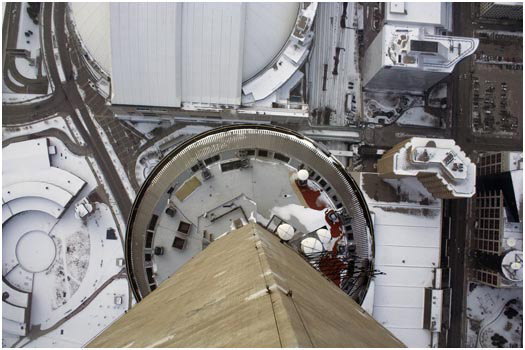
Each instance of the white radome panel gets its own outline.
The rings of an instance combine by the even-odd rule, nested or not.
[[[110,39],[110,18],[109,3],[91,2],[72,2],[70,5],[75,22],[76,28],[81,37],[84,44],[90,54],[97,62],[106,73],[110,74],[111,70]]]
[[[182,58],[181,67],[182,103],[187,102],[199,104],[218,104],[239,105],[241,101],[242,67],[242,57],[244,37],[245,11],[245,4],[239,3],[185,3],[183,7],[181,32],[182,32],[182,43],[181,52]]]
[[[246,22],[244,48],[243,71],[243,82],[249,80],[255,76],[276,58],[287,42],[295,24],[299,9],[299,3],[295,2],[271,2],[257,3],[246,3]]]
[[[181,40],[176,37],[181,33],[175,29],[181,24],[182,3],[158,3],[153,6],[146,3],[110,3],[112,81],[112,104],[128,104],[173,107],[179,107],[181,102],[180,71],[180,48]]]
[[[254,78],[273,62],[287,43],[297,19],[300,3],[71,3],[72,15],[79,35],[89,53],[112,78],[112,104],[178,107],[185,103],[240,105],[242,83]]]

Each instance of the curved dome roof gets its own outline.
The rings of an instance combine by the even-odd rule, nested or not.
[[[246,3],[243,65],[242,80],[246,81],[252,78],[271,63],[285,45],[291,34],[296,21],[299,9],[299,3]],[[111,73],[110,26],[110,3],[93,3],[75,2],[70,4],[72,16],[79,34],[86,49],[106,73]]]
[[[110,36],[110,20],[109,3],[89,2],[73,2],[70,6],[76,27],[85,47],[93,58],[102,68],[107,73],[111,73]]]

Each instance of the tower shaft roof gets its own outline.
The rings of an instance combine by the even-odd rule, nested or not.
[[[308,347],[399,347],[404,345],[369,315],[351,298],[317,271],[303,258],[258,224],[250,223],[217,240],[187,263],[172,276],[88,345],[90,347]]]

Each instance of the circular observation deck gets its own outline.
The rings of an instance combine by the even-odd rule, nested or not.
[[[328,231],[332,237],[322,237],[323,252],[304,258],[360,303],[368,286],[368,271],[372,270],[373,252],[373,232],[371,218],[365,200],[357,185],[338,160],[313,141],[296,132],[279,127],[252,125],[230,125],[204,132],[184,142],[164,157],[148,176],[137,195],[127,224],[126,247],[127,270],[134,294],[139,301],[169,277],[187,261],[221,236],[252,221],[277,234],[277,228],[284,223],[292,226],[293,237],[286,243],[300,252],[301,242],[308,237],[318,238],[318,232]],[[304,171],[298,176],[300,170],[308,170],[308,179],[304,180]]]

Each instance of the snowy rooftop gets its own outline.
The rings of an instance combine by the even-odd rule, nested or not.
[[[389,24],[398,24],[427,25],[445,28],[449,26],[450,18],[452,8],[451,4],[436,2],[427,2],[423,3],[419,2],[391,2],[389,3],[385,3],[385,22]]]
[[[424,316],[427,312],[425,300],[427,289],[440,296],[444,291],[438,288],[440,271],[442,202],[431,195],[416,178],[390,179],[383,179],[376,173],[353,173],[365,197],[374,221],[375,268],[382,273],[374,277],[364,302],[363,307],[405,344],[409,347],[430,347],[436,343],[430,328],[424,326],[426,322]],[[434,305],[436,314],[440,314],[442,305],[437,301]],[[438,317],[436,329],[440,328]]]
[[[2,171],[2,220],[3,329],[2,336],[3,346],[54,347],[65,346],[80,347],[128,308],[129,303],[128,284],[121,266],[116,263],[117,258],[123,258],[122,244],[119,235],[112,240],[106,240],[106,229],[116,226],[111,211],[105,203],[91,203],[92,211],[81,220],[75,216],[74,201],[83,197],[85,203],[89,195],[99,184],[85,157],[75,155],[57,138],[51,137],[12,143],[3,148]],[[53,119],[24,128],[23,132],[33,132],[58,120]],[[117,305],[113,302],[116,295],[125,301]],[[60,118],[60,122],[54,126],[59,127],[65,122]],[[4,137],[8,137],[9,133],[5,132]]]
[[[414,137],[395,146],[389,151],[385,153],[378,163],[378,170],[383,177],[399,178],[406,176],[417,176],[430,191],[440,198],[470,197],[475,194],[476,174],[476,166],[456,144],[454,140],[442,139],[433,139]]]
[[[475,38],[436,35],[436,28],[410,24],[385,24],[365,53],[363,73],[363,84],[367,89],[378,90],[397,90],[417,92],[421,92],[431,87],[453,71],[454,67],[462,60],[475,52],[479,44],[479,39]],[[430,13],[426,8],[425,13]]]
[[[382,33],[378,36],[383,43],[383,65],[399,68],[415,68],[428,71],[444,72],[448,73],[452,72],[456,64],[466,57],[474,53],[477,48],[479,43],[479,39],[436,35],[427,33],[424,28],[416,27],[405,27],[401,26],[385,25],[382,30]]]

